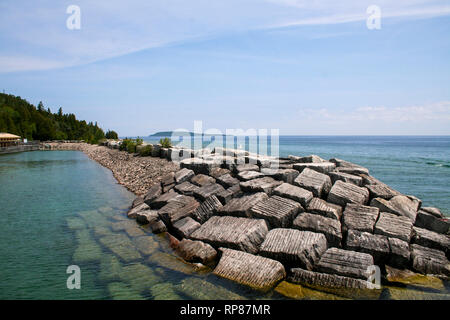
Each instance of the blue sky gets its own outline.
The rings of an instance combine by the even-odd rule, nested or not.
[[[5,0],[0,5],[0,90],[20,96],[35,104],[41,101],[54,111],[61,106],[65,112],[75,113],[79,118],[97,122],[105,129],[115,129],[122,136],[144,136],[157,131],[185,128],[192,131],[194,120],[203,120],[203,128],[280,129],[280,134],[322,135],[363,134],[450,134],[450,3],[446,1],[329,1],[273,0],[183,1],[179,0],[149,1],[36,1],[30,2]],[[81,30],[68,30],[66,8],[73,3],[81,8]],[[369,30],[366,25],[368,5],[377,5],[381,10],[381,30]]]

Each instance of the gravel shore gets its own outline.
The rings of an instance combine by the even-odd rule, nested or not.
[[[48,143],[52,150],[74,150],[81,151],[88,155],[91,159],[97,162],[103,166],[111,170],[114,176],[119,183],[123,185],[132,192],[137,195],[145,194],[154,183],[159,182],[164,175],[179,169],[178,165],[165,159],[150,157],[142,157],[133,155],[126,152],[108,148],[103,146],[93,145],[82,143]]]

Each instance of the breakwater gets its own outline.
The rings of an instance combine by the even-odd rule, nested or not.
[[[7,154],[21,152],[32,151],[36,151],[41,149],[41,145],[38,143],[30,143],[28,144],[22,144],[14,146],[4,147],[0,147],[0,154]]]

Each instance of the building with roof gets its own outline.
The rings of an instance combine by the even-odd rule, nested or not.
[[[21,137],[13,134],[7,133],[0,133],[0,147],[6,147],[18,145],[18,144],[20,141]]]

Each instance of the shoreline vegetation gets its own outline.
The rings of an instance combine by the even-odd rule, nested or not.
[[[437,208],[422,207],[420,199],[410,195],[404,195],[371,176],[368,169],[340,159],[325,160],[314,155],[304,157],[294,156],[279,159],[251,154],[245,151],[220,148],[213,150],[194,150],[152,145],[150,158],[120,151],[118,142],[108,141],[105,146],[90,145],[83,143],[46,143],[47,148],[54,150],[78,150],[112,171],[118,182],[137,195],[127,216],[149,226],[154,233],[168,232],[174,250],[187,262],[202,264],[211,268],[216,275],[262,291],[268,291],[282,284],[299,284],[305,287],[350,298],[450,299],[448,292],[450,271],[449,256],[450,251],[449,222]],[[368,282],[373,270],[380,273],[381,287],[375,288]]]

